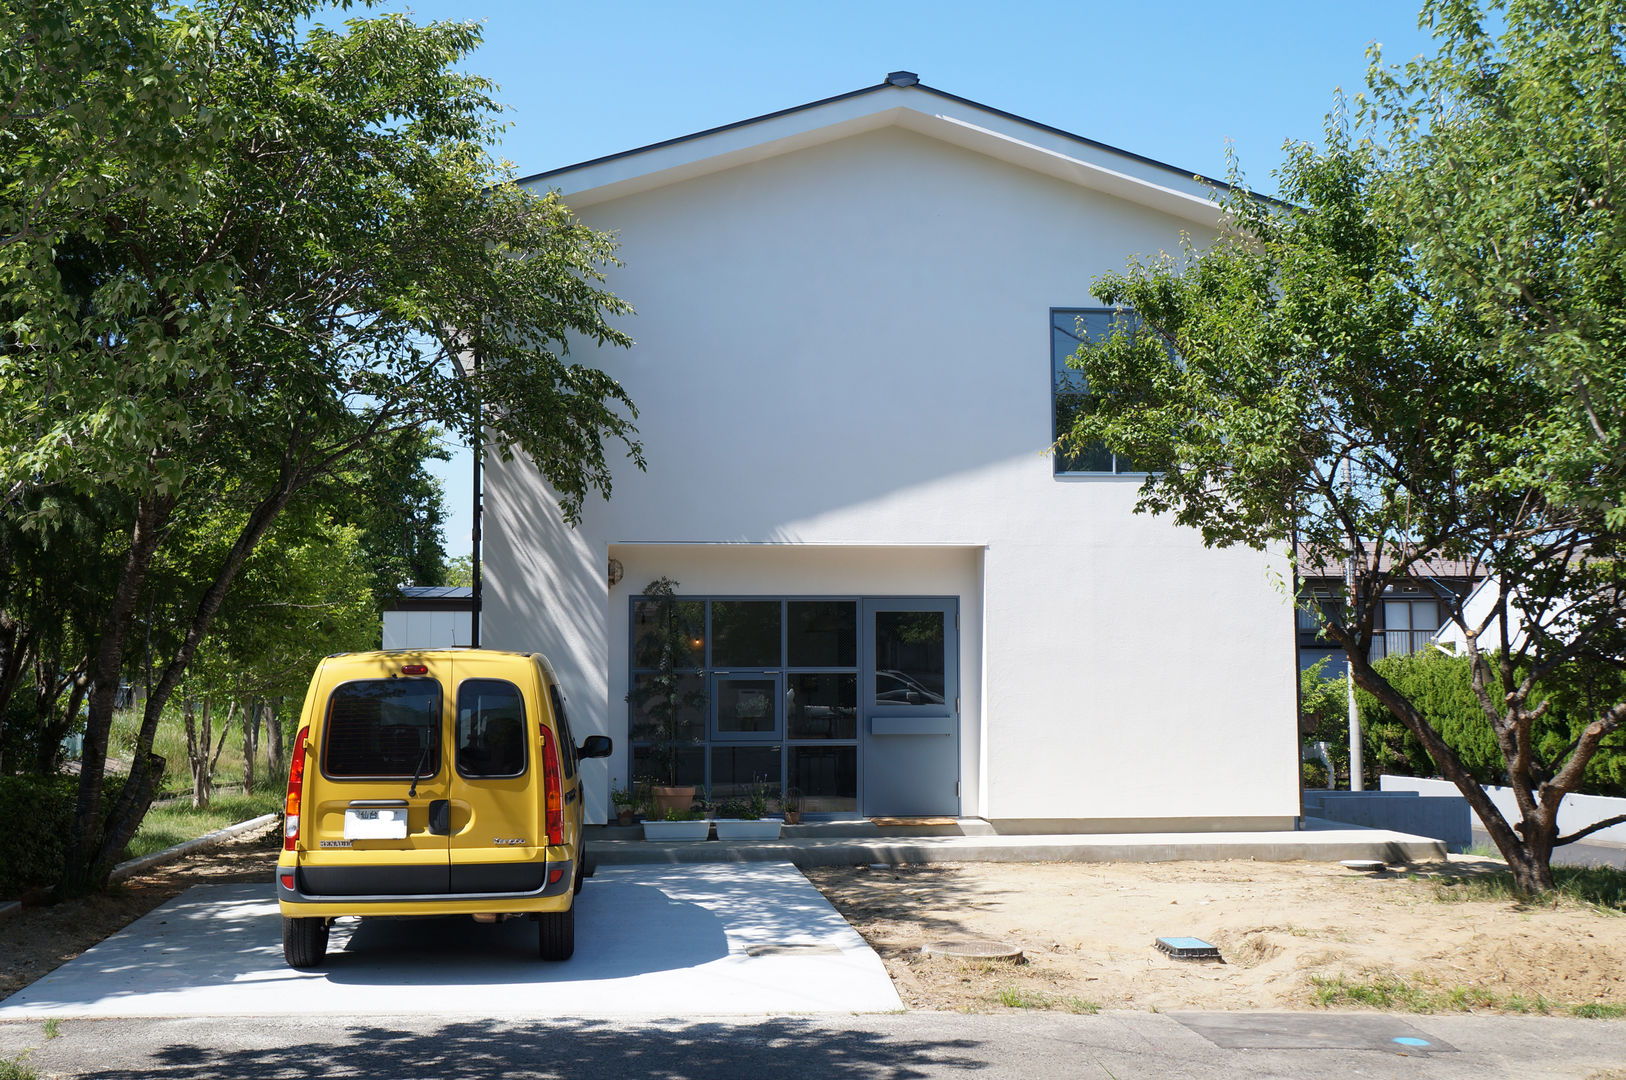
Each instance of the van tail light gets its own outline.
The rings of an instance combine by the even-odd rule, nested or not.
[[[565,843],[563,833],[563,805],[562,782],[557,741],[557,737],[547,726],[542,726],[542,761],[545,792],[545,812],[547,841],[550,846],[559,846]]]
[[[300,729],[296,738],[288,779],[285,802],[284,851],[294,851],[299,835],[302,791],[309,726]]]

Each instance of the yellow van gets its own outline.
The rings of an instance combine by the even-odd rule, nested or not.
[[[343,916],[409,916],[466,914],[484,922],[519,916],[537,919],[539,954],[546,960],[567,960],[574,951],[574,899],[589,868],[583,847],[580,759],[609,756],[613,745],[607,736],[590,736],[578,747],[571,736],[563,692],[545,657],[468,648],[341,654],[323,659],[312,678],[292,750],[276,889],[282,915],[285,959],[292,968],[318,968],[324,961],[331,919]]]

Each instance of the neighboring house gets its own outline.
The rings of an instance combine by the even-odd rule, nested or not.
[[[464,586],[402,586],[395,604],[383,611],[382,647],[386,649],[439,648],[471,645],[473,597],[471,588]]]
[[[637,404],[648,472],[619,466],[609,502],[589,501],[579,528],[564,526],[554,499],[527,463],[490,461],[485,488],[482,645],[545,651],[569,688],[574,726],[617,740],[608,771],[589,764],[589,819],[605,819],[607,786],[648,774],[648,725],[627,700],[652,660],[636,651],[644,587],[662,576],[677,581],[693,629],[692,682],[709,703],[690,718],[697,742],[681,762],[688,778],[720,795],[756,780],[799,787],[808,813],[980,816],[1014,828],[1138,830],[1290,827],[1300,808],[1294,660],[1284,554],[1206,549],[1197,531],[1132,511],[1141,477],[1106,451],[1055,461],[1046,451],[1075,386],[1062,362],[1081,333],[1099,333],[1106,314],[1089,290],[1097,276],[1217,236],[1212,184],[1184,171],[927,87],[902,71],[878,86],[527,178],[533,190],[557,189],[587,224],[617,233],[622,263],[608,284],[638,309],[624,324],[637,346],[577,355],[618,377]]]
[[[1422,651],[1451,625],[1448,605],[1442,601],[1450,595],[1465,596],[1486,578],[1482,567],[1454,560],[1434,559],[1412,565],[1412,581],[1387,589],[1376,616],[1371,660]],[[1328,680],[1344,676],[1346,659],[1341,648],[1321,632],[1325,621],[1335,620],[1342,609],[1345,583],[1341,565],[1323,563],[1302,546],[1300,550],[1300,595],[1314,600],[1314,605],[1304,603],[1295,611],[1299,664],[1301,671],[1326,658],[1323,674]]]

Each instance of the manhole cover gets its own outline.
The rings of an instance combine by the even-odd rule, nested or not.
[[[929,957],[945,957],[961,959],[1021,961],[1023,957],[1022,949],[1004,943],[990,940],[965,938],[961,939],[947,939],[925,943],[921,948],[922,954]]]
[[[1387,870],[1386,864],[1380,860],[1367,860],[1354,859],[1350,860],[1341,860],[1340,865],[1348,870],[1370,873],[1379,873]]]

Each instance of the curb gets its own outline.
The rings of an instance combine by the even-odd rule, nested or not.
[[[9,901],[7,902],[0,902],[0,922],[20,912],[22,905],[20,901]]]
[[[275,821],[279,815],[275,813],[269,813],[201,836],[164,850],[118,864],[113,870],[109,878],[109,883],[118,883],[143,872],[179,858],[198,850],[217,845],[227,840]]]

